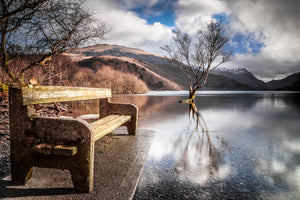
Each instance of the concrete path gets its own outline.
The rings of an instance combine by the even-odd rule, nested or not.
[[[78,199],[123,200],[131,199],[133,196],[147,157],[148,151],[154,136],[154,132],[141,130],[143,131],[138,131],[137,136],[130,136],[122,134],[109,135],[96,142],[95,146],[94,189],[90,194],[79,194],[75,192],[69,172],[55,169],[50,169],[34,168],[33,177],[25,186],[17,186],[11,185],[10,177],[7,177],[0,181],[0,198],[7,199],[43,199],[72,199],[76,200]]]

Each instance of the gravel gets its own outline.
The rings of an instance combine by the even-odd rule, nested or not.
[[[10,139],[9,124],[9,120],[8,103],[5,101],[0,101],[0,178],[3,178],[9,175],[10,173]]]

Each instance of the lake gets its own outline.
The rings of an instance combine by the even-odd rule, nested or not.
[[[125,95],[115,96],[111,101],[135,103],[139,108],[138,130],[152,130],[156,134],[149,152],[147,161],[136,191],[134,199],[300,199],[300,94],[289,92],[226,92],[202,91],[197,94],[194,106],[179,103],[180,100],[187,99],[187,92],[151,92],[146,95]]]

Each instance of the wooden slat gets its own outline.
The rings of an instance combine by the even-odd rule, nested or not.
[[[100,126],[102,126],[102,125],[107,123],[119,117],[121,115],[110,115],[106,117],[105,117],[91,123],[92,127],[95,129]]]
[[[78,150],[77,146],[69,146],[61,145],[57,145],[52,148],[52,153],[58,155],[72,156],[76,154],[78,151]]]
[[[37,145],[33,148],[33,152],[34,150],[35,152],[47,155],[52,154],[58,155],[71,156],[75,155],[78,151],[78,150],[77,146],[73,146],[59,145],[54,146],[49,144],[42,143]]]
[[[33,151],[38,152],[36,153],[47,154],[45,155],[51,154],[52,145],[46,144],[40,144],[36,145],[33,149]]]
[[[68,101],[83,100],[102,98],[110,98],[111,96],[111,90],[108,88],[96,88],[76,87],[54,86],[35,86],[31,88],[29,87],[23,87],[22,89],[23,101],[23,105],[27,105],[43,103],[62,102]]]
[[[95,128],[95,135],[94,137],[95,141],[99,139],[112,131],[123,124],[131,119],[131,116],[127,115],[121,115],[116,118],[112,120],[107,122],[107,123],[100,125]]]

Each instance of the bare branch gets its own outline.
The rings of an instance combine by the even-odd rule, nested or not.
[[[225,46],[228,40],[224,35],[223,28],[221,22],[212,22],[207,25],[207,30],[201,30],[194,36],[195,40],[194,42],[193,37],[189,35],[178,30],[174,32],[174,45],[170,46],[166,45],[163,49],[168,53],[173,62],[181,69],[184,68],[188,70],[182,70],[189,79],[190,95],[190,99],[194,96],[196,91],[201,88],[206,84],[210,72],[229,60],[232,54],[232,51],[225,50]],[[213,67],[212,67],[216,60],[222,60]]]
[[[104,36],[109,30],[106,25],[93,19],[92,12],[84,5],[84,1],[80,0],[29,0],[1,0],[0,13],[0,26],[1,50],[0,55],[2,60],[1,70],[3,67],[5,73],[10,77],[12,82],[20,82],[24,73],[28,70],[37,65],[42,66],[54,55],[65,52],[91,41],[98,41],[104,39]],[[8,61],[12,60],[15,55],[26,54],[39,55],[32,57],[32,62],[22,68],[17,74],[13,74],[10,69],[10,65]],[[1,72],[1,77],[4,76]]]

